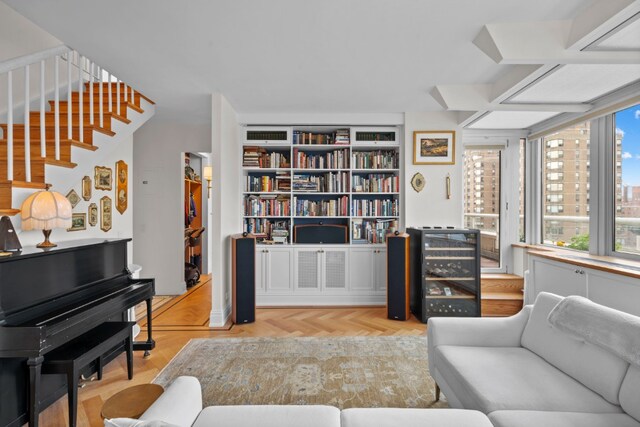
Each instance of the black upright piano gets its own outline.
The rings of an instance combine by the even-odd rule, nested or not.
[[[151,303],[155,285],[153,279],[133,279],[127,267],[127,244],[131,239],[89,239],[61,243],[52,249],[25,248],[22,252],[0,258],[0,426],[19,426],[28,421],[33,426],[37,425],[39,412],[66,393],[66,380],[64,375],[40,375],[42,365],[48,353],[105,322],[126,320],[127,310],[139,303],[147,301],[148,327],[146,341],[134,342],[134,350],[147,352],[154,348],[151,326]],[[122,352],[120,345],[103,356],[106,363]],[[97,367],[89,366],[84,374],[90,375]]]

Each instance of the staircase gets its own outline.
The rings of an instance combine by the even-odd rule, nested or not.
[[[520,276],[509,274],[481,274],[481,308],[482,316],[487,317],[495,317],[510,316],[519,312],[523,306],[523,299],[524,279]]]
[[[6,123],[0,123],[2,134],[0,141],[0,215],[17,215],[22,202],[31,192],[43,189],[64,174],[77,167],[79,162],[94,156],[93,162],[99,162],[99,154],[93,154],[104,145],[115,144],[117,133],[130,134],[149,118],[155,109],[153,101],[119,80],[79,53],[66,47],[59,47],[50,51],[15,59],[0,65],[0,74],[7,82],[7,100],[0,99],[0,111],[5,110]],[[15,93],[14,74],[24,78],[24,88],[23,105],[16,107],[13,94]],[[34,90],[30,72],[40,76],[40,86]],[[19,123],[15,123],[13,118],[20,109],[25,112]],[[66,189],[54,185],[53,189],[62,192]],[[58,76],[66,72],[67,78],[62,80]],[[37,95],[35,99],[29,96],[35,91]]]

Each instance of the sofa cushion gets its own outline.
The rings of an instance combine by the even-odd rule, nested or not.
[[[237,406],[214,406],[206,407],[201,413],[192,427],[297,427],[304,425],[306,427],[340,427],[340,411],[336,408],[331,406],[311,405],[241,405]]]
[[[445,378],[464,408],[479,410],[487,414],[497,410],[532,410],[615,413],[622,412],[621,408],[608,402],[599,395],[548,363],[543,359],[527,349],[519,347],[480,347],[440,346],[436,348],[439,373]]]
[[[391,408],[355,408],[343,410],[341,414],[342,427],[427,427],[431,426],[444,427],[493,427],[486,415],[478,411],[454,409],[423,409]]]
[[[640,427],[640,423],[629,416],[625,414],[609,414],[564,412],[524,411],[497,411],[489,414],[489,418],[495,427],[597,427]]]
[[[612,404],[619,404],[618,396],[622,382],[628,367],[627,362],[601,348],[562,332],[552,326],[548,321],[549,312],[561,301],[562,297],[547,293],[539,293],[522,336],[521,345],[537,354],[548,362],[602,396]]]
[[[640,367],[631,364],[623,382],[620,392],[620,403],[623,410],[640,422]]]

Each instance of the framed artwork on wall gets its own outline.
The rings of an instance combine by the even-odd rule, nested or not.
[[[90,226],[96,226],[98,221],[98,208],[96,203],[91,203],[88,208],[88,222]]]
[[[124,161],[120,160],[121,161],[116,162],[116,208],[121,215],[126,211],[128,204],[128,165]]]
[[[69,231],[76,231],[85,230],[86,228],[86,214],[84,213],[74,213],[73,212],[72,217],[71,227],[66,230]]]
[[[105,232],[109,231],[112,227],[112,222],[113,218],[112,213],[112,202],[110,197],[105,196],[100,199],[100,229]]]
[[[69,201],[71,204],[72,208],[76,208],[75,207],[80,201],[81,200],[79,196],[75,191],[74,188],[67,193],[66,197]]]
[[[91,199],[92,193],[92,182],[90,177],[89,176],[85,176],[82,180],[82,197],[85,201],[89,201]]]
[[[94,179],[95,183],[95,188],[99,190],[105,190],[109,191],[112,190],[112,169],[107,167],[97,166],[94,169],[95,174]]]
[[[455,131],[414,131],[413,162],[414,165],[451,165],[455,164]]]

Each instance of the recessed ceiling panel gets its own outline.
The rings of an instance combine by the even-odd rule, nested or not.
[[[570,64],[559,67],[510,99],[509,102],[528,103],[575,103],[588,102],[635,81],[640,79],[640,64],[620,64],[616,65],[606,64]]]
[[[635,21],[627,25],[611,35],[597,42],[593,46],[589,46],[589,50],[640,50],[640,19],[636,19]]]
[[[540,122],[559,114],[559,112],[504,111],[494,111],[487,114],[475,122],[468,126],[468,128],[477,129],[526,129]]]

